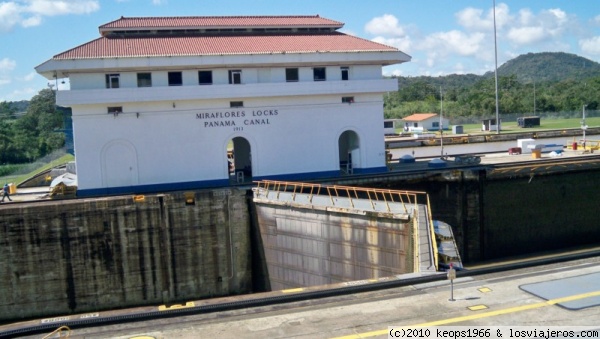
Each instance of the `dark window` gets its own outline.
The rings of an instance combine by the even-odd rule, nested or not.
[[[119,88],[119,79],[120,75],[118,74],[107,74],[105,75],[106,83],[106,88]]]
[[[241,84],[241,77],[242,71],[240,70],[230,70],[229,73],[229,83],[232,84]]]
[[[122,112],[123,111],[121,106],[117,106],[119,107],[108,107],[107,110],[108,114],[114,114],[115,116]]]
[[[393,121],[384,121],[384,128],[393,128],[394,126]]]
[[[181,86],[182,84],[182,72],[169,72],[168,75],[168,82],[169,86]]]
[[[342,97],[342,103],[353,103],[354,101],[354,97]]]
[[[289,82],[298,82],[299,80],[299,73],[298,68],[286,68],[286,81]]]
[[[152,80],[151,73],[137,73],[137,86],[140,87],[151,87],[152,85]]]
[[[313,73],[314,81],[325,81],[326,79],[326,70],[324,67],[321,67],[317,68],[313,68]]]
[[[209,85],[213,83],[212,75],[212,71],[199,71],[198,74],[199,80],[199,84],[202,85]]]
[[[233,108],[244,107],[243,105],[243,101],[231,101],[230,104],[230,108]]]
[[[349,67],[341,67],[341,79],[344,80],[349,80]]]

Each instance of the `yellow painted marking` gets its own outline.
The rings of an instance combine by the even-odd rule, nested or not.
[[[304,291],[304,288],[296,288],[294,289],[288,289],[280,291],[283,293],[295,293],[299,292]]]
[[[461,322],[479,319],[501,315],[540,308],[554,305],[559,303],[583,299],[593,297],[600,296],[600,291],[586,293],[560,298],[547,300],[547,301],[504,309],[465,316],[439,320],[426,323],[404,326],[412,328],[419,327],[428,327],[444,325]],[[361,333],[351,335],[332,338],[333,339],[353,339],[366,338],[375,336],[388,335],[388,329]]]
[[[467,308],[471,310],[472,311],[477,311],[479,310],[488,309],[488,307],[484,305],[473,305],[475,306],[471,306]]]
[[[485,287],[481,288],[478,289],[478,290],[483,293],[487,293],[493,291],[489,288]]]
[[[156,339],[155,337],[147,336],[138,336],[134,337],[130,337],[129,339]]]
[[[163,305],[162,305],[158,307],[159,311],[171,310],[176,309],[187,308],[196,306],[194,302],[187,302],[184,304],[177,304],[169,306]]]

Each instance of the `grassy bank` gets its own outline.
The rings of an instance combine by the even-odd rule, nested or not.
[[[25,167],[30,164],[20,165],[4,165],[0,166],[0,171],[6,170],[6,173],[0,177],[0,181],[2,184],[7,183],[13,183],[17,185],[28,179],[45,171],[54,167],[60,166],[74,160],[74,155],[67,154],[51,162],[36,168],[32,170],[25,173],[21,173],[21,169]]]

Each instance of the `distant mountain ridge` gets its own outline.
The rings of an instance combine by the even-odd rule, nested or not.
[[[591,78],[600,77],[600,63],[572,54],[561,52],[544,52],[540,53],[530,53],[519,56],[506,62],[498,68],[498,73],[499,77],[515,76],[516,80],[524,84],[530,84],[534,82],[539,84],[544,82],[555,83],[567,80],[580,81]],[[419,83],[424,83],[436,88],[444,87],[445,89],[454,88],[469,88],[481,81],[495,76],[493,70],[482,75],[470,74],[452,74],[434,77],[428,76],[398,77],[398,82],[401,89]]]
[[[516,76],[518,81],[525,83],[540,82],[556,82],[566,80],[581,80],[600,76],[600,63],[572,54],[561,52],[544,52],[540,53],[530,53],[519,56],[506,62],[498,68],[498,76],[508,76],[512,75]],[[485,73],[484,77],[489,77],[494,75],[493,71]]]

